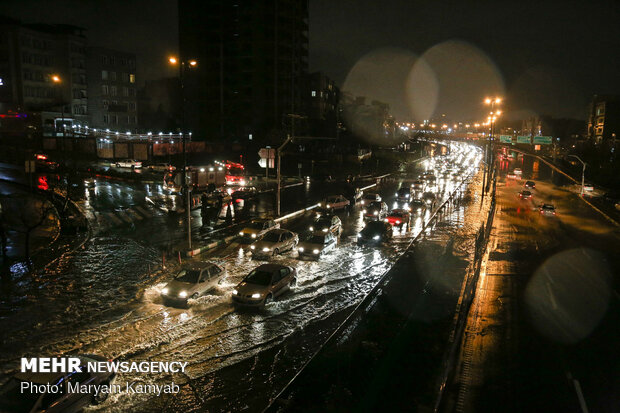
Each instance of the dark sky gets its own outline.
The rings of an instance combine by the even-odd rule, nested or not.
[[[321,70],[353,92],[389,102],[398,118],[421,116],[421,112],[444,113],[452,119],[481,117],[485,110],[479,103],[486,93],[497,93],[506,97],[505,111],[515,117],[537,114],[584,118],[587,104],[592,94],[620,93],[620,1],[539,1],[339,0],[310,0],[310,70]],[[140,58],[138,74],[142,80],[175,74],[165,63],[166,56],[177,49],[177,20],[176,1],[128,0],[3,0],[0,5],[0,13],[29,22],[66,22],[87,28],[91,43],[136,52]]]

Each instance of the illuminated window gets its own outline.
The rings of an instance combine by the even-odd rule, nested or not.
[[[104,95],[108,95],[109,91],[108,85],[102,85],[102,94]]]
[[[316,97],[316,92],[314,89],[311,93],[312,98],[313,97]]]
[[[101,79],[103,80],[107,80],[108,78],[108,71],[106,70],[102,70],[101,75]]]
[[[129,74],[129,82],[131,83],[135,83],[135,74]]]

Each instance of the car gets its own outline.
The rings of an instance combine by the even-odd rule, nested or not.
[[[234,201],[239,202],[239,200],[247,200],[254,197],[258,195],[258,191],[256,187],[250,186],[246,187],[241,187],[233,192],[231,196]]]
[[[297,282],[297,270],[293,267],[276,264],[263,264],[251,271],[232,291],[233,304],[247,306],[262,307],[268,304],[282,294],[295,286]]]
[[[393,234],[393,230],[392,225],[387,222],[381,221],[371,221],[358,233],[357,237],[357,241],[358,245],[361,245],[371,243],[379,243],[384,242],[392,238]]]
[[[252,245],[250,247],[253,258],[270,257],[274,257],[285,251],[292,250],[296,247],[299,241],[299,238],[297,234],[285,229],[275,229],[268,232],[263,238]]]
[[[430,192],[424,192],[422,196],[422,200],[427,206],[428,207],[432,208],[435,206],[436,202],[436,195],[432,192],[428,191]]]
[[[435,185],[436,181],[437,180],[435,175],[429,174],[430,175],[425,175],[423,179],[427,182],[428,185]]]
[[[382,199],[380,195],[376,193],[364,193],[361,200],[361,205],[367,205],[373,202],[381,202]]]
[[[337,237],[341,236],[342,230],[342,223],[339,217],[335,215],[319,215],[312,223],[307,229],[312,233],[331,233]]]
[[[42,153],[37,153],[39,154],[35,154],[35,164],[37,168],[41,168],[41,169],[50,171],[54,171],[59,168],[59,164],[58,163],[50,160],[49,159],[47,155]]]
[[[342,195],[333,195],[327,197],[323,202],[319,203],[319,207],[325,210],[339,210],[347,208],[350,204],[350,200]]]
[[[399,188],[395,195],[398,201],[404,202],[408,202],[411,199],[412,195],[411,187],[404,186],[400,188]]]
[[[142,168],[142,162],[137,160],[127,159],[125,160],[116,161],[114,164],[117,168],[126,168],[137,169]]]
[[[522,171],[521,168],[515,168],[513,171],[514,175],[518,175],[518,176],[522,175]]]
[[[590,194],[594,192],[594,185],[586,182],[583,187],[584,194],[585,193],[586,193]]]
[[[226,271],[222,267],[210,262],[193,262],[186,265],[178,271],[174,278],[161,290],[161,296],[166,304],[179,304],[186,305],[189,298],[194,299],[216,288],[216,287],[226,275]]]
[[[534,181],[526,181],[524,185],[525,188],[531,188],[531,189],[535,188],[536,185]]]
[[[150,171],[159,171],[163,172],[170,171],[175,171],[176,169],[177,168],[173,165],[168,163],[159,163],[155,164],[152,164],[147,167]]]
[[[377,219],[381,220],[387,215],[388,209],[387,205],[383,202],[379,202],[375,201],[376,202],[372,202],[365,207],[362,212],[365,219]]]
[[[401,228],[410,224],[409,223],[411,216],[410,212],[405,209],[393,209],[387,216],[385,220],[393,226],[397,226]]]
[[[273,219],[254,219],[245,227],[238,233],[243,239],[254,240],[260,239],[265,234],[272,230],[280,227],[280,224],[275,222]]]
[[[532,198],[532,194],[530,191],[524,190],[520,192],[519,193],[519,197],[523,200],[531,199]]]
[[[337,244],[337,237],[331,231],[326,233],[314,233],[307,239],[300,242],[297,248],[299,258],[304,258],[317,259],[324,254],[335,248]]]
[[[421,199],[415,199],[410,202],[408,207],[411,212],[415,214],[420,214],[424,212],[427,206],[425,202]]]
[[[80,370],[67,373],[20,372],[11,377],[0,390],[0,412],[78,412],[92,404],[102,404],[111,393],[103,391],[95,394],[95,387],[101,390],[106,386],[114,385],[115,372],[88,372],[87,363],[105,362],[109,360],[97,355],[87,354],[83,355],[65,356],[80,359]],[[88,391],[84,392],[68,391],[70,386],[74,386],[78,383],[86,385]],[[23,385],[33,386],[44,387],[45,391],[41,392],[29,391],[28,388],[22,389]],[[48,391],[53,386],[58,386],[59,392]]]
[[[412,185],[412,188],[417,191],[421,191],[424,190],[425,184],[425,182],[424,181],[419,179],[420,180],[415,180]]]
[[[549,215],[553,216],[556,215],[556,210],[554,205],[545,203],[540,205],[539,210],[542,216],[543,215]]]
[[[506,176],[506,178],[511,179],[517,179],[519,178],[518,175],[517,175],[513,173],[508,173]]]
[[[85,187],[90,188],[94,188],[96,185],[97,181],[95,178],[89,177],[91,178],[86,178],[84,179],[84,183]]]

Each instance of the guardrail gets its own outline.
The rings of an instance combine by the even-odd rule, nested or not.
[[[312,361],[330,344],[335,340],[352,324],[365,313],[366,313],[373,304],[376,297],[377,292],[383,288],[390,280],[389,275],[391,268],[382,274],[380,279],[374,287],[370,290],[345,319],[332,333],[327,339],[307,361],[303,365],[294,376],[270,402],[263,412],[266,412],[273,407],[276,402],[280,400],[294,382]],[[421,231],[414,237],[410,241],[406,248],[398,257],[395,262],[399,260],[419,238],[424,236],[429,225],[439,217],[443,213],[445,208],[453,204],[455,197],[461,195],[461,187],[471,176],[462,179],[460,183],[440,206],[436,208],[429,219],[423,226]],[[368,187],[377,186],[373,184]]]

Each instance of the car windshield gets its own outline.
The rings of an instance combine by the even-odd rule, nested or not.
[[[0,391],[0,411],[19,412],[29,412],[41,395],[39,393],[27,391],[21,392],[21,381],[15,378],[11,378],[7,383]]]
[[[175,280],[182,282],[189,283],[197,283],[200,275],[200,271],[192,269],[188,270],[182,269],[184,270],[179,271],[175,277]]]
[[[264,222],[252,222],[248,227],[252,229],[263,229],[264,225]]]
[[[332,202],[337,202],[339,201],[338,197],[331,196],[333,197],[327,197],[327,202],[334,203]]]
[[[244,279],[248,283],[264,286],[270,285],[272,277],[272,273],[261,270],[255,269]]]
[[[381,207],[381,203],[379,202],[373,202],[369,204],[369,208],[372,209],[380,209]]]
[[[531,192],[527,191],[523,191],[522,193],[524,196],[531,195]]]
[[[312,236],[308,241],[309,243],[314,244],[324,244],[325,240],[325,238],[324,236],[316,235],[314,236]]]
[[[554,210],[556,208],[553,205],[545,204],[541,207],[544,209],[550,210]]]
[[[421,200],[417,199],[412,201],[411,200],[411,205],[414,206],[423,206],[424,204]]]
[[[407,188],[401,188],[398,190],[398,194],[401,195],[409,194],[410,192],[411,191]]]
[[[390,217],[394,217],[399,218],[404,216],[404,213],[401,211],[393,211],[390,213]]]
[[[378,233],[382,231],[384,227],[383,223],[379,221],[375,221],[367,224],[362,231],[363,234]]]
[[[365,194],[364,196],[364,200],[365,199],[375,200],[376,198],[376,194]]]
[[[273,232],[266,233],[268,234],[263,238],[264,241],[271,242],[278,242],[280,239],[280,233],[271,231]]]
[[[316,220],[314,224],[317,228],[318,229],[322,228],[327,227],[329,228],[331,225],[331,218],[321,218],[317,220]]]

